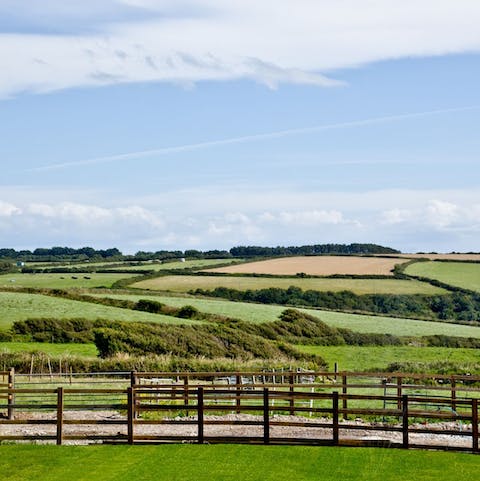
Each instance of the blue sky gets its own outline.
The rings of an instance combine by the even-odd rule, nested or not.
[[[165,0],[41,1],[18,2],[0,0],[0,132],[0,239],[3,247],[27,248],[56,245],[118,247],[125,251],[198,248],[226,248],[240,244],[281,245],[336,242],[376,242],[408,251],[479,251],[480,215],[479,135],[480,115],[480,4],[472,1],[316,1],[238,2]]]

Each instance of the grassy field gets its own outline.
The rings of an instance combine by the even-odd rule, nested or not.
[[[301,351],[306,353],[320,355],[327,361],[332,370],[336,361],[339,370],[364,371],[386,368],[391,363],[399,361],[406,362],[432,362],[442,360],[461,363],[480,363],[480,352],[476,349],[469,349],[434,347],[390,346],[369,346],[365,347],[357,346],[313,346],[297,345],[296,348]]]
[[[480,292],[480,264],[470,263],[440,262],[429,261],[431,262],[421,262],[415,263],[407,267],[405,272],[410,275],[420,276],[438,280],[447,284]]]
[[[387,333],[397,335],[419,336],[437,334],[442,334],[455,336],[480,338],[480,327],[467,326],[463,325],[398,318],[352,314],[311,309],[299,309],[302,311],[319,318],[331,326],[346,328],[359,332],[366,332]],[[225,300],[198,299],[193,297],[179,297],[156,295],[118,295],[112,294],[107,297],[126,299],[134,301],[141,299],[152,299],[176,307],[180,307],[189,304],[204,312],[242,319],[251,322],[266,322],[276,320],[286,306],[256,304],[252,303],[233,302]]]
[[[358,294],[377,293],[412,294],[420,293],[429,294],[445,293],[445,290],[417,281],[390,279],[341,279],[319,278],[270,278],[219,276],[165,276],[158,278],[142,281],[129,286],[134,288],[180,292],[187,292],[198,288],[207,289],[213,289],[217,287],[224,287],[241,290],[251,289],[255,290],[273,287],[286,289],[290,286],[296,286],[304,290],[333,291],[342,291],[347,290]]]
[[[78,274],[31,274],[15,273],[13,274],[0,275],[0,287],[20,287],[43,288],[59,288],[63,289],[74,288],[82,288],[111,287],[117,281],[121,279],[132,277],[132,274],[103,274],[91,273],[82,275]]]
[[[290,257],[271,259],[239,265],[216,268],[211,270],[216,272],[229,273],[249,273],[283,275],[294,275],[302,272],[311,275],[316,275],[325,276],[338,274],[347,275],[393,275],[393,269],[395,265],[405,263],[406,259],[352,256],[297,256],[295,257]]]
[[[148,312],[135,311],[89,303],[58,298],[36,294],[32,294],[5,292],[0,292],[0,329],[4,329],[9,328],[14,321],[32,318],[51,317],[65,319],[79,317],[90,319],[95,319],[99,318],[122,321],[135,321],[158,322],[180,323],[199,322],[195,321],[182,320],[173,317],[147,313]]]
[[[145,263],[142,265],[131,265],[126,261],[123,266],[118,266],[119,262],[109,262],[87,263],[85,262],[51,266],[52,267],[79,268],[89,268],[94,267],[99,269],[128,270],[151,270],[158,271],[170,269],[201,268],[208,266],[212,266],[242,261],[244,260],[239,258],[234,259],[230,258],[223,259],[197,259],[187,260],[184,262],[177,261],[161,263],[154,262],[152,263]],[[48,265],[42,264],[42,267],[49,267]],[[29,267],[34,265],[28,263]],[[110,267],[116,265],[116,267]]]
[[[64,343],[48,343],[26,342],[0,342],[0,352],[42,352],[51,355],[74,355],[92,357],[97,357],[97,350],[95,344]]]
[[[0,468],[6,481],[40,480],[45,481],[155,481],[275,481],[284,480],[307,481],[385,481],[434,481],[473,480],[477,478],[480,461],[478,457],[471,454],[392,450],[377,448],[349,448],[282,446],[206,445],[120,446],[73,446],[7,445],[1,447]]]

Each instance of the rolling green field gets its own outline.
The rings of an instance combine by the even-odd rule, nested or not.
[[[13,273],[11,274],[0,275],[0,287],[20,287],[43,288],[58,288],[62,289],[75,288],[82,288],[111,287],[117,281],[121,279],[132,277],[132,274],[103,274],[91,273],[83,275],[79,274],[33,274]]]
[[[38,294],[31,294],[7,292],[0,292],[0,329],[7,329],[14,321],[32,318],[50,317],[62,319],[77,318],[97,319],[99,318],[122,321],[135,321],[181,323],[194,323],[199,321],[190,321],[162,315],[152,314],[146,312],[136,311],[65,299],[46,296]]]
[[[27,342],[0,342],[0,352],[42,352],[51,355],[74,355],[92,357],[97,357],[97,350],[95,344],[65,343],[49,343]]]
[[[250,289],[255,290],[273,287],[286,289],[291,286],[295,286],[305,290],[332,291],[351,291],[357,294],[380,293],[407,294],[436,294],[445,293],[445,290],[417,281],[390,279],[349,279],[327,278],[275,278],[220,276],[166,276],[138,282],[130,286],[134,288],[178,292],[187,292],[198,288],[210,290],[219,287],[225,287],[240,290]]]
[[[291,480],[300,481],[406,481],[460,481],[477,479],[480,462],[479,457],[471,454],[416,451],[406,451],[375,448],[345,448],[290,446],[199,445],[125,446],[73,446],[8,445],[0,447],[0,467],[3,479],[10,481],[40,480],[45,481],[211,481],[269,481]]]
[[[433,347],[395,346],[318,346],[296,345],[295,347],[302,352],[319,355],[322,356],[328,363],[331,370],[337,361],[339,370],[364,371],[372,371],[376,369],[384,369],[391,363],[399,361],[406,362],[432,362],[441,360],[462,363],[480,363],[480,351],[476,349]]]
[[[243,259],[237,258],[227,258],[223,259],[194,259],[183,262],[178,261],[161,263],[154,262],[152,263],[145,263],[142,265],[131,265],[126,261],[123,266],[118,266],[119,262],[107,262],[89,263],[85,262],[51,266],[51,267],[64,268],[77,268],[77,269],[94,267],[100,269],[109,269],[126,271],[127,270],[151,270],[158,271],[171,269],[202,268],[209,266],[213,266],[233,263],[243,261]],[[50,267],[47,265],[42,263],[41,267]],[[34,265],[28,262],[28,266],[34,267]],[[110,267],[116,265],[116,267]]]
[[[429,321],[365,315],[310,309],[298,309],[301,311],[319,318],[331,326],[351,329],[358,332],[364,332],[387,333],[395,335],[420,336],[426,335],[441,334],[453,336],[480,338],[480,327]],[[287,307],[283,306],[258,304],[211,299],[199,299],[192,297],[179,297],[156,295],[131,295],[125,294],[119,295],[111,294],[102,296],[138,301],[140,299],[151,299],[175,307],[180,307],[186,305],[191,305],[204,312],[236,318],[251,322],[267,322],[276,320]]]
[[[415,263],[407,267],[405,271],[406,274],[425,277],[438,280],[447,284],[475,291],[480,292],[480,263],[466,263],[444,262],[437,262],[431,261],[429,262],[421,262]]]

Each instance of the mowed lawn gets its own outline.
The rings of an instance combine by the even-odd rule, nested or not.
[[[65,343],[50,343],[28,342],[0,342],[0,352],[42,352],[51,355],[71,355],[91,357],[96,357],[98,353],[95,344]]]
[[[405,272],[410,275],[420,276],[438,280],[447,284],[480,292],[480,263],[469,263],[439,262],[431,261],[429,262],[421,262],[415,263],[407,267]]]
[[[471,454],[461,453],[415,451],[375,448],[346,448],[291,446],[200,445],[112,446],[78,446],[6,445],[0,447],[0,467],[4,481],[15,481],[39,480],[44,481],[265,481],[429,481],[478,480],[479,457]]]
[[[66,319],[77,318],[98,319],[98,318],[121,321],[135,321],[181,323],[194,323],[199,321],[190,321],[173,317],[142,312],[90,303],[59,298],[37,294],[32,294],[8,292],[0,292],[0,329],[7,329],[15,321],[31,318],[49,318]]]
[[[480,338],[480,327],[438,322],[399,318],[365,315],[310,309],[298,309],[301,311],[316,317],[334,327],[346,328],[359,332],[387,333],[402,336],[418,336],[440,334],[455,336]],[[277,320],[279,316],[287,307],[283,306],[249,303],[212,299],[200,299],[192,297],[180,297],[156,295],[130,295],[126,294],[118,295],[113,294],[109,295],[102,294],[97,296],[125,299],[136,301],[143,299],[149,299],[175,307],[181,307],[187,305],[191,305],[203,312],[241,319],[250,322],[269,322]]]
[[[270,278],[235,276],[177,276],[171,275],[134,283],[129,287],[144,289],[178,292],[188,292],[197,288],[209,290],[219,287],[223,287],[241,290],[251,289],[256,290],[274,287],[285,289],[291,286],[295,286],[305,290],[332,291],[351,291],[357,294],[382,293],[403,294],[434,294],[445,293],[446,291],[430,284],[417,281],[392,279],[354,279],[320,278]]]
[[[424,362],[447,361],[464,364],[475,363],[480,363],[480,353],[478,349],[451,348],[437,347],[391,346],[324,346],[296,345],[295,347],[302,352],[319,355],[328,362],[331,370],[337,362],[339,370],[362,371],[371,371],[385,368],[390,364],[398,361],[407,362]]]
[[[0,275],[0,287],[20,287],[43,288],[57,288],[61,289],[80,288],[91,288],[104,287],[109,288],[118,280],[132,277],[134,274],[99,274],[95,273],[81,274],[42,274],[11,273],[11,274]]]

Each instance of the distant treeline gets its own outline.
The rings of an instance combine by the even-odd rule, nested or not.
[[[139,251],[133,255],[125,255],[117,248],[98,250],[91,247],[84,247],[77,249],[66,247],[38,248],[32,251],[28,250],[17,250],[10,248],[0,248],[0,259],[5,259],[23,261],[52,262],[61,261],[77,261],[97,259],[141,261],[152,260],[170,260],[182,258],[201,259],[244,257],[268,257],[298,255],[312,255],[335,254],[345,255],[360,254],[393,254],[401,252],[388,247],[371,244],[354,243],[349,245],[343,244],[325,244],[283,247],[239,246],[232,248],[228,251],[224,250],[208,250],[204,251],[191,249],[183,251],[179,250],[161,250],[153,252]]]
[[[480,320],[480,294],[470,294],[459,292],[454,292],[450,294],[433,296],[421,294],[408,295],[390,294],[369,294],[359,295],[349,291],[332,292],[326,291],[303,290],[292,285],[289,289],[273,288],[243,291],[222,287],[218,287],[212,290],[195,289],[192,294],[224,298],[234,301],[253,302],[265,304],[273,304],[314,307],[340,311],[353,311],[389,315],[399,317],[419,318],[460,321],[477,324]]]
[[[46,262],[68,260],[106,259],[120,258],[124,255],[116,248],[112,248],[103,250],[97,250],[91,247],[84,247],[77,249],[66,247],[54,247],[50,248],[38,248],[32,251],[28,250],[23,250],[17,251],[11,248],[0,248],[0,259],[7,259],[23,261],[29,261]]]
[[[301,255],[313,255],[336,254],[344,255],[361,254],[396,254],[401,252],[398,250],[374,244],[369,244],[353,243],[351,244],[323,244],[285,247],[279,246],[275,247],[243,246],[234,247],[229,251],[233,257],[249,257],[266,256],[271,257],[278,256]]]

